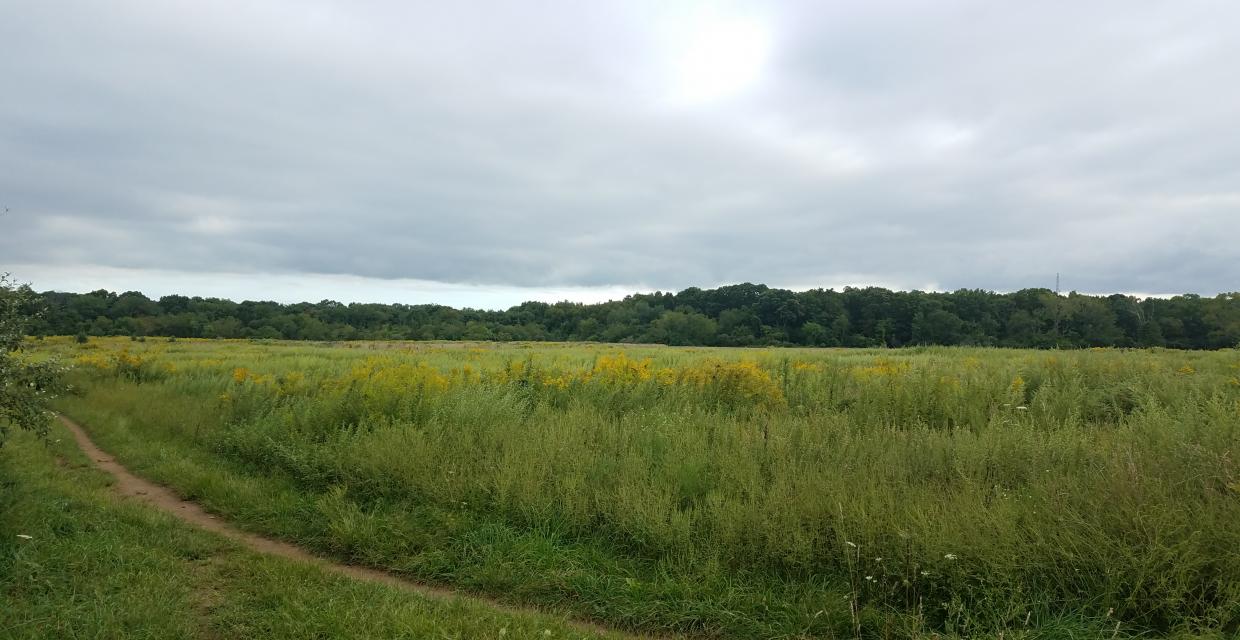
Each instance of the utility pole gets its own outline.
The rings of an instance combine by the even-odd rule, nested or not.
[[[1055,294],[1054,325],[1055,347],[1058,350],[1060,343],[1060,310],[1061,306],[1060,302],[1060,275],[1057,271],[1056,275]]]

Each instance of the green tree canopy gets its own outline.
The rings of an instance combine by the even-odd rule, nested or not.
[[[1033,348],[1107,346],[1116,347],[1233,348],[1240,342],[1240,294],[1139,299],[1131,296],[1058,295],[1043,288],[1001,293],[966,288],[951,292],[893,291],[878,287],[793,291],[746,283],[717,288],[637,294],[598,304],[528,302],[502,311],[452,308],[440,305],[364,304],[325,300],[315,303],[282,304],[268,301],[233,301],[171,294],[154,301],[137,292],[43,293],[48,311],[34,321],[31,331],[46,335],[137,335],[220,338],[275,338],[308,340],[403,339],[588,340],[722,346],[777,345],[835,346],[984,345]]]

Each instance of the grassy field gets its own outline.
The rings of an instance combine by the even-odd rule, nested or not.
[[[243,527],[287,539],[352,562],[391,569],[427,581],[567,611],[623,628],[742,638],[815,636],[848,638],[1005,637],[1231,637],[1240,626],[1240,358],[1238,352],[1104,351],[1053,352],[947,348],[896,350],[766,350],[511,344],[363,343],[320,345],[210,341],[95,340],[83,345],[56,338],[42,348],[76,363],[76,392],[59,407],[89,428],[97,442],[136,472],[174,488]]]
[[[431,600],[385,586],[367,584],[325,573],[320,569],[248,552],[219,537],[196,530],[143,506],[118,502],[108,489],[108,477],[91,466],[59,425],[45,443],[20,433],[0,449],[0,624],[0,639],[97,639],[336,638],[581,638],[584,634],[551,617],[500,612],[468,602]]]

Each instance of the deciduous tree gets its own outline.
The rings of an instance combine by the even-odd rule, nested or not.
[[[10,428],[14,426],[45,434],[49,421],[47,403],[58,388],[61,368],[56,361],[47,359],[32,359],[23,349],[30,320],[38,311],[38,299],[28,286],[15,284],[7,274],[0,274],[0,445],[4,442]]]

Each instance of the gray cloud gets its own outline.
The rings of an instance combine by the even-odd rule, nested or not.
[[[517,5],[380,2],[191,3],[129,0],[114,2],[1,3],[0,200],[13,209],[0,237],[0,265],[61,274],[68,265],[130,273],[300,274],[534,288],[707,286],[744,280],[799,287],[873,283],[901,287],[1013,289],[1048,285],[1058,270],[1080,291],[1215,292],[1240,288],[1240,134],[1232,122],[1240,106],[1232,62],[1240,57],[1239,8],[1222,2],[997,4],[988,2],[781,3],[776,7],[695,3],[521,3]],[[711,25],[751,27],[769,37],[770,53],[751,83],[703,98],[685,88],[745,71],[723,49],[716,69],[681,64]]]

